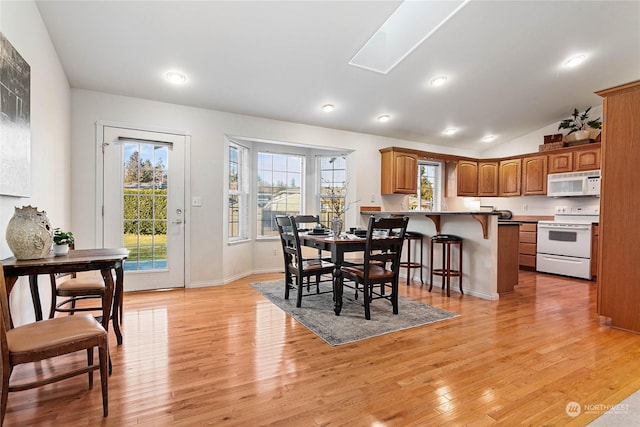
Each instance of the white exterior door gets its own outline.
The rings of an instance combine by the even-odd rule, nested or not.
[[[187,139],[186,135],[145,131],[105,125],[102,129],[103,169],[102,239],[104,247],[125,247],[130,250],[130,255],[125,264],[125,291],[159,289],[185,286],[185,158]]]

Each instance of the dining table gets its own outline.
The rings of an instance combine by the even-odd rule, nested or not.
[[[361,252],[365,250],[366,238],[357,236],[352,234],[347,234],[339,236],[319,234],[315,234],[311,232],[299,233],[300,243],[305,246],[323,250],[331,253],[331,262],[334,264],[333,277],[334,309],[335,315],[340,315],[343,303],[342,299],[343,291],[342,271],[341,268],[345,262],[345,254],[351,252]]]
[[[122,320],[124,277],[124,264],[129,254],[129,250],[124,248],[99,248],[95,249],[84,249],[70,250],[67,255],[59,256],[49,255],[41,259],[19,260],[13,257],[1,260],[3,266],[8,296],[20,276],[28,276],[36,322],[43,319],[41,302],[38,285],[38,275],[44,275],[93,271],[100,271],[107,288],[113,296],[113,301],[111,313],[103,313],[103,324],[107,329],[109,317],[111,318],[118,345],[122,344],[123,340],[121,328]],[[52,304],[55,304],[55,293],[52,297]],[[114,283],[112,272],[115,272],[116,279]]]

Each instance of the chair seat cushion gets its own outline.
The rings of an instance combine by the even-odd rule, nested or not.
[[[382,279],[391,280],[394,276],[393,271],[387,270],[382,266],[380,265],[371,264],[369,268],[369,276],[368,276],[370,280],[384,280]],[[350,266],[344,267],[342,269],[343,274],[363,280],[365,272],[364,270],[364,266]]]
[[[57,287],[58,292],[63,291],[78,291],[82,290],[103,292],[105,286],[104,282],[102,278],[92,277],[87,277],[85,278],[74,278],[63,281],[58,284]]]
[[[56,347],[68,343],[72,343],[76,341],[101,335],[106,333],[105,329],[89,314],[77,314],[73,316],[67,316],[39,321],[14,328],[6,332],[8,348],[11,353],[16,353],[45,350],[51,347]]]

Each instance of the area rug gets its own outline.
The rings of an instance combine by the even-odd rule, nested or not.
[[[251,283],[251,286],[267,298],[275,305],[294,318],[329,344],[335,346],[420,326],[453,318],[460,315],[410,299],[399,295],[399,314],[394,316],[389,300],[374,300],[371,305],[371,320],[365,320],[364,315],[364,307],[358,302],[343,298],[343,306],[340,316],[334,315],[332,293],[316,294],[303,297],[301,308],[295,308],[297,290],[291,290],[289,300],[284,300],[284,285],[283,281]],[[354,290],[345,289],[345,294]]]

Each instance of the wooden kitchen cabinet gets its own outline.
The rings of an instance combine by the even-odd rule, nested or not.
[[[556,173],[573,172],[573,150],[568,152],[548,154],[548,173]]]
[[[640,210],[640,193],[637,189],[637,185],[640,181],[640,90],[640,80],[634,82],[598,92],[603,98],[603,114],[604,118],[601,149],[602,153],[602,174],[599,229],[597,310],[600,315],[610,318],[612,327],[640,333],[640,266],[638,252],[638,243],[640,239],[640,229],[630,217]]]
[[[495,161],[478,161],[478,191],[477,195],[481,197],[494,197],[498,196],[499,178],[499,162]]]
[[[518,158],[519,159],[509,159],[500,161],[499,166],[499,196],[519,196],[521,193],[521,169],[522,159]]]
[[[537,237],[537,223],[521,223],[519,230],[519,262],[520,268],[536,270]]]
[[[457,196],[474,196],[478,195],[478,163],[474,161],[459,160],[457,167]]]
[[[602,147],[598,146],[581,149],[583,148],[557,153],[550,153],[548,156],[548,173],[560,173],[578,171],[598,170],[601,166],[600,156]]]
[[[540,155],[538,156],[526,157],[522,159],[522,195],[547,195],[547,155]]]
[[[599,170],[601,166],[600,157],[601,150],[598,146],[598,148],[576,151],[574,154],[574,171],[580,171]]]
[[[511,292],[518,283],[519,275],[519,255],[518,251],[519,237],[519,228],[517,224],[498,224],[498,255],[497,266],[498,270],[497,287],[497,292],[500,294]]]
[[[399,151],[392,149],[381,150],[381,194],[417,194],[417,189],[418,158],[417,154]]]

